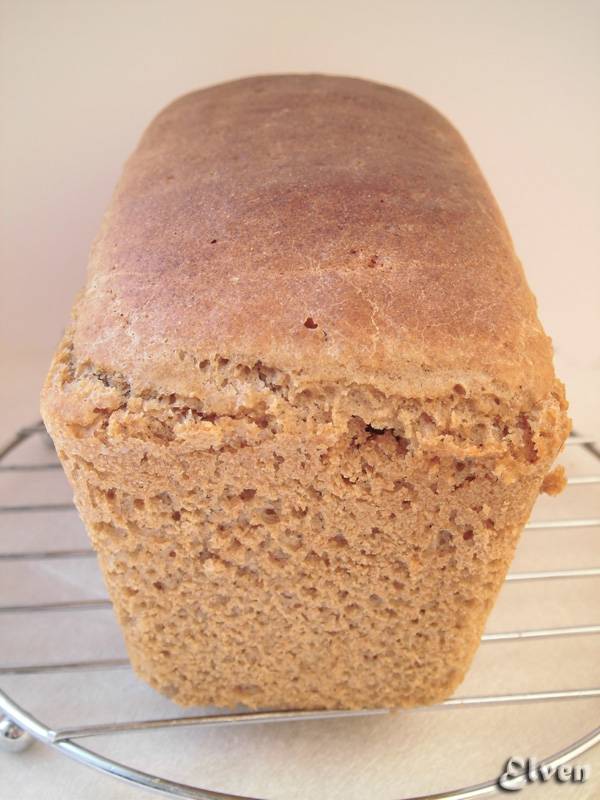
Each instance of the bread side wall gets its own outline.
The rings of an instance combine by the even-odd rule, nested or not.
[[[45,391],[44,416],[74,490],[76,501],[99,558],[134,667],[145,680],[181,704],[317,707],[404,706],[434,702],[449,695],[464,676],[532,505],[568,428],[561,387],[537,409],[522,410],[491,391],[473,396],[461,383],[449,387],[445,395],[428,400],[382,397],[368,387],[316,386],[298,389],[292,377],[275,373],[261,364],[241,365],[224,359],[204,366],[207,375],[203,400],[167,395],[132,396],[125,379],[74,363],[67,345],[56,360]]]

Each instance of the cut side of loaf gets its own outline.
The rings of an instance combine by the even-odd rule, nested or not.
[[[400,90],[354,79],[298,75],[259,77],[216,86],[181,98],[156,117],[126,167],[92,252],[86,285],[47,377],[41,407],[102,568],[133,666],[140,676],[182,705],[319,708],[412,706],[449,697],[466,672],[536,496],[558,481],[546,477],[569,431],[563,387],[554,376],[551,350],[500,213],[466,145],[447,121],[425,103]]]

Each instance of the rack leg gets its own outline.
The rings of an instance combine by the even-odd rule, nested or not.
[[[11,753],[17,753],[22,751],[29,747],[33,741],[33,737],[26,731],[21,728],[8,717],[0,714],[0,751]]]

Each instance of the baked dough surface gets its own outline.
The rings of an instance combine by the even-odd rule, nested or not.
[[[547,473],[569,430],[563,387],[554,377],[551,348],[497,206],[462,138],[439,113],[406,92],[356,79],[296,75],[249,78],[187,95],[164,110],[149,127],[127,165],[91,254],[87,281],[45,384],[41,408],[101,564],[134,667],[148,682],[183,705],[318,707],[408,706],[438,701],[450,695],[465,674],[535,498],[542,487],[561,488]]]

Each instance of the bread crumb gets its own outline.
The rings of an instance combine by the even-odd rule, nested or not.
[[[567,484],[566,472],[563,466],[559,465],[552,470],[544,479],[539,493],[544,493],[550,495],[555,496],[561,493]]]

